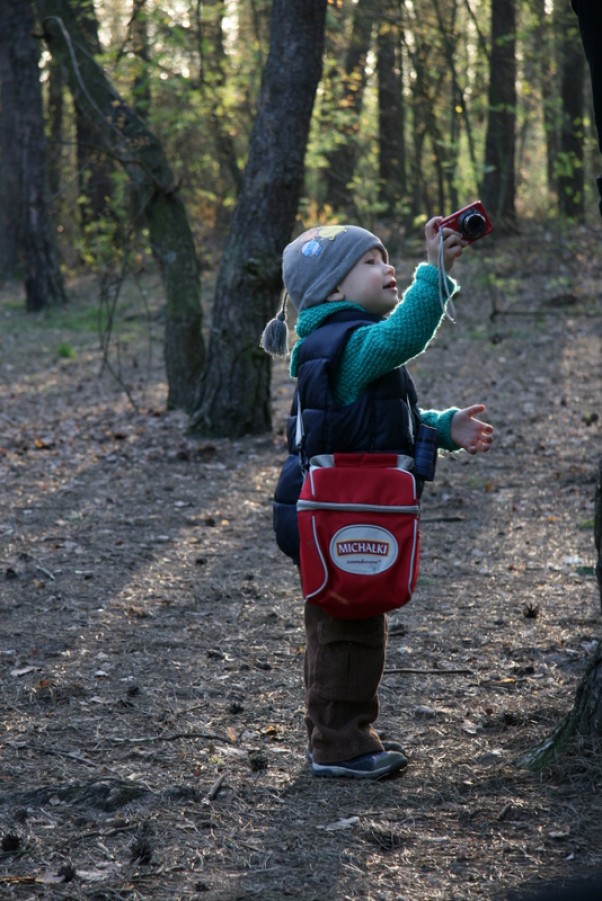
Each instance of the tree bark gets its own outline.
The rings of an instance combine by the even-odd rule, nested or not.
[[[26,306],[28,311],[37,312],[52,304],[65,303],[66,297],[60,269],[50,209],[48,178],[48,153],[44,130],[43,110],[38,66],[40,49],[33,35],[34,27],[33,11],[29,0],[4,0],[0,5],[0,58],[2,122],[2,138],[0,175],[2,187],[0,229],[4,237],[0,242],[4,274],[23,277],[26,291]],[[12,259],[6,256],[8,251],[14,253]]]
[[[554,763],[568,748],[572,739],[577,736],[602,738],[602,645],[600,642],[577,689],[573,708],[551,735],[535,748],[529,751],[519,759],[518,765],[535,772],[540,772]]]
[[[290,239],[303,183],[305,151],[316,89],[321,76],[326,0],[274,0],[272,7],[270,48],[263,75],[258,109],[250,141],[248,162],[217,279],[208,356],[199,406],[191,419],[191,430],[208,434],[235,437],[248,433],[260,433],[271,430],[270,377],[270,358],[259,348],[258,341],[266,323],[274,314],[281,285],[281,252]]]
[[[486,140],[485,163],[485,174],[482,187],[482,198],[497,227],[502,232],[514,231],[516,227],[515,194],[515,138],[516,116],[516,0],[492,0],[490,73],[489,77],[488,104],[489,113]]]
[[[120,162],[135,185],[141,204],[140,213],[148,222],[151,245],[162,269],[166,294],[165,362],[168,385],[167,406],[190,412],[194,409],[204,364],[204,348],[201,330],[200,282],[193,240],[186,213],[160,142],[117,93],[98,64],[94,60],[68,0],[35,0],[50,51],[60,59],[77,106],[97,129],[106,150]]]

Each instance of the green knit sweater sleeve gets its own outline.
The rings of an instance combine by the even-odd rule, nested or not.
[[[353,332],[346,346],[333,389],[337,402],[343,405],[353,402],[372,381],[424,352],[436,333],[444,317],[439,295],[439,273],[436,267],[423,263],[417,267],[412,283],[389,318],[377,323],[360,327]],[[456,293],[458,286],[453,280],[448,278],[450,292]]]
[[[438,437],[437,444],[440,449],[451,451],[455,451],[461,448],[453,442],[451,435],[451,424],[454,414],[458,412],[458,408],[454,407],[444,411],[428,410],[420,410],[420,417],[422,422],[436,429],[438,433]]]

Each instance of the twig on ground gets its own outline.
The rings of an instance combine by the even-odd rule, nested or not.
[[[208,804],[215,800],[221,789],[226,777],[226,773],[222,773],[215,781],[209,790],[203,802],[203,803]]]

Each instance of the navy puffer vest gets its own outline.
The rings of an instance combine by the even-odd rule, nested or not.
[[[299,350],[298,383],[287,428],[289,455],[283,466],[274,497],[274,526],[278,547],[296,563],[300,562],[296,507],[303,480],[303,466],[312,456],[323,453],[378,452],[413,454],[412,435],[417,433],[419,417],[415,387],[404,366],[396,369],[373,381],[355,402],[341,407],[336,403],[332,393],[332,379],[353,330],[370,322],[380,322],[380,317],[356,310],[345,310],[334,314],[304,340]],[[303,461],[295,444],[297,404],[300,398],[304,430]],[[412,429],[408,426],[409,406],[413,420]]]

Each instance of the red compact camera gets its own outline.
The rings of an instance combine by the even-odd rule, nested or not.
[[[477,201],[443,219],[437,226],[438,230],[444,227],[448,227],[459,233],[468,243],[472,243],[490,234],[493,230],[493,226],[481,201]]]

